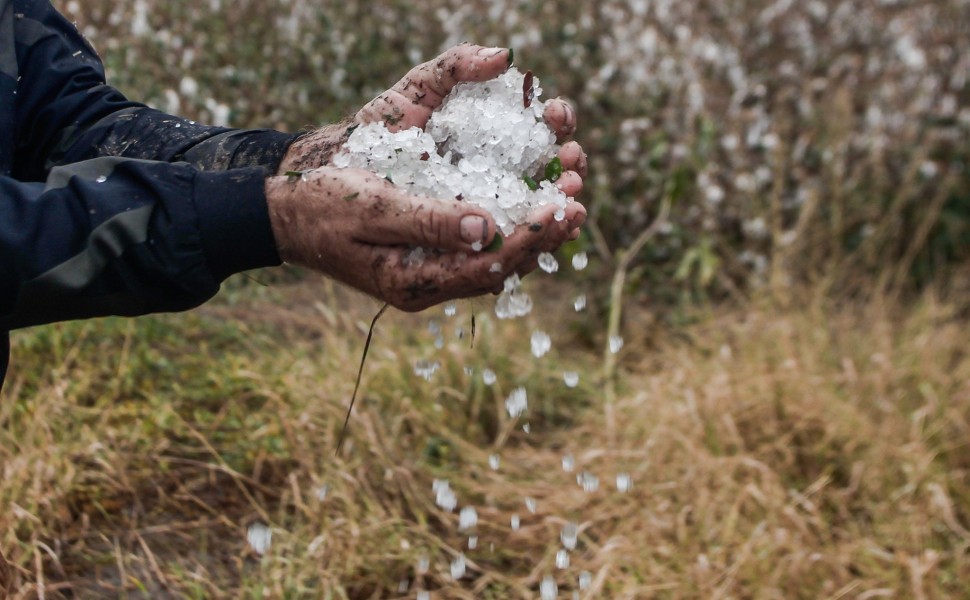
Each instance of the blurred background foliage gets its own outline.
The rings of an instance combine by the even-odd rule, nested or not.
[[[476,0],[310,2],[306,0],[168,1],[74,0],[61,6],[103,55],[111,82],[130,96],[162,109],[210,123],[295,130],[337,120],[389,86],[411,67],[462,41],[515,48],[517,65],[540,74],[546,97],[561,95],[577,105],[582,120],[577,137],[589,154],[592,169],[584,197],[593,217],[585,242],[605,266],[655,218],[666,195],[673,203],[669,219],[646,245],[627,280],[627,290],[666,304],[691,299],[746,298],[767,286],[779,291],[804,282],[839,295],[909,291],[965,270],[970,251],[970,3],[965,0],[731,0],[611,0],[607,2]]]

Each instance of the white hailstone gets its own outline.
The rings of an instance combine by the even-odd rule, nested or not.
[[[540,583],[540,595],[542,600],[555,600],[558,594],[558,587],[552,576],[546,575]]]
[[[430,600],[430,592],[424,590],[417,592],[416,600]]]
[[[436,496],[436,505],[448,512],[452,512],[457,507],[457,497],[446,480],[439,480],[435,479],[433,483],[433,490]]]
[[[417,360],[415,364],[414,369],[414,373],[420,377],[424,378],[426,380],[430,381],[435,373],[440,367],[440,361]]]
[[[502,264],[499,262],[495,262],[490,265],[489,273],[500,273],[502,270]]]
[[[465,576],[466,568],[466,564],[464,554],[460,553],[451,563],[450,567],[451,575],[454,580],[458,580]]]
[[[492,370],[487,368],[483,370],[482,377],[484,384],[490,386],[494,384],[497,379],[497,374]]]
[[[503,234],[508,235],[538,207],[552,204],[564,215],[567,198],[553,183],[544,181],[531,190],[522,174],[537,174],[558,152],[554,133],[543,121],[544,103],[537,100],[541,92],[537,79],[533,78],[534,99],[529,106],[524,106],[523,97],[524,74],[510,68],[506,73],[491,81],[476,83],[464,82],[457,85],[432,115],[424,131],[414,128],[391,133],[382,122],[361,125],[352,132],[343,148],[333,159],[334,166],[363,168],[388,177],[397,185],[411,193],[443,198],[456,198],[489,210]]]
[[[618,491],[622,493],[628,492],[632,486],[632,480],[629,474],[625,473],[621,473],[616,475],[616,486]]]
[[[435,339],[434,344],[435,348],[439,350],[443,348],[444,344],[444,340],[443,336],[439,336]]]
[[[405,579],[399,582],[398,589],[398,593],[402,594],[406,593],[409,587],[409,580]]]
[[[563,527],[560,534],[561,541],[565,549],[570,550],[574,550],[577,546],[579,529],[577,524],[572,522],[567,522]]]
[[[585,492],[594,492],[598,490],[599,486],[599,478],[595,475],[587,471],[584,471],[577,475],[577,484],[581,486]]]
[[[588,257],[586,252],[579,252],[572,257],[572,265],[575,271],[581,271],[585,269],[588,264]]]
[[[538,255],[538,266],[544,271],[551,274],[557,272],[559,267],[558,261],[556,259],[551,253],[543,252]]]
[[[328,494],[329,490],[329,485],[324,485],[319,487],[315,491],[315,496],[319,502],[323,502],[326,498]]]
[[[424,574],[429,570],[430,566],[430,558],[424,555],[419,558],[417,569],[418,574]]]
[[[524,423],[522,427],[524,433],[529,434],[531,433],[531,427],[529,423]]]
[[[609,346],[610,352],[614,354],[618,353],[624,344],[624,340],[622,336],[618,335],[614,335],[609,337]]]
[[[478,521],[478,517],[476,509],[473,507],[464,507],[459,514],[459,530],[463,530],[470,529],[476,526]]]
[[[567,454],[562,457],[562,467],[563,471],[568,472],[572,472],[575,467],[575,461],[572,455]]]
[[[488,463],[491,469],[497,471],[500,466],[500,458],[498,454],[493,454],[489,456]]]
[[[264,555],[270,548],[272,541],[272,529],[261,523],[254,523],[249,526],[247,533],[247,541],[251,548],[259,555]]]
[[[528,406],[526,389],[520,387],[515,389],[514,389],[506,400],[505,405],[510,417],[514,418],[518,417],[524,413]]]
[[[548,334],[540,330],[535,330],[531,336],[531,352],[536,358],[540,358],[546,354],[551,348],[551,339]]]
[[[570,558],[567,550],[561,549],[557,552],[555,561],[557,569],[567,569],[570,564]]]
[[[402,264],[406,267],[418,267],[422,266],[426,257],[426,253],[424,249],[420,247],[416,247],[409,251],[402,260]]]
[[[530,513],[535,514],[537,509],[537,504],[535,499],[531,497],[526,497],[524,501],[527,509]]]
[[[570,388],[574,388],[578,386],[579,380],[579,373],[572,371],[567,371],[563,373],[563,379],[566,386]]]
[[[517,514],[511,516],[510,523],[511,527],[513,531],[517,531],[520,527],[520,518]]]
[[[531,312],[533,304],[530,296],[521,290],[521,280],[517,274],[513,274],[505,280],[502,293],[501,291],[496,302],[495,311],[496,316],[501,319],[510,319],[524,316]]]
[[[582,571],[579,576],[579,580],[578,581],[580,590],[584,591],[589,589],[591,585],[592,581],[592,574],[588,571]]]
[[[474,375],[474,368],[470,366],[466,366],[463,370],[466,376],[470,376]]]
[[[468,539],[468,548],[469,550],[473,550],[477,548],[478,541],[478,537],[476,536],[470,536]]]
[[[457,311],[457,304],[453,302],[449,302],[444,307],[444,311],[445,315],[451,317],[455,315]]]
[[[586,308],[587,304],[587,298],[585,294],[581,294],[575,298],[574,303],[574,310],[577,312],[581,312]]]

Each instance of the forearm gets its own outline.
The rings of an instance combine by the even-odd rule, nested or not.
[[[0,283],[0,331],[55,321],[106,315],[136,315],[151,312],[184,310],[203,303],[216,292],[222,279],[235,272],[279,263],[267,214],[261,168],[206,174],[185,163],[173,164],[112,158],[102,158],[54,169],[46,184],[24,183],[0,176]]]

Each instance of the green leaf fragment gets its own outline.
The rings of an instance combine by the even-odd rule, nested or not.
[[[353,192],[355,193],[348,194],[344,196],[343,195],[343,200],[347,201],[351,201],[357,199],[361,193],[357,192]]]
[[[523,180],[526,184],[529,189],[533,191],[537,190],[539,186],[537,182],[529,175],[524,175]]]
[[[497,232],[494,236],[492,240],[483,250],[483,252],[489,252],[494,253],[501,249],[504,244],[504,239],[502,234]]]
[[[545,178],[551,182],[556,182],[561,176],[563,172],[563,166],[559,157],[555,157],[545,166]]]

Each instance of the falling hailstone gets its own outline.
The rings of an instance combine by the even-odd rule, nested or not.
[[[436,495],[436,505],[448,512],[453,512],[457,505],[457,498],[454,492],[450,487],[448,481],[435,479],[433,483],[433,490]]]
[[[548,334],[540,330],[535,330],[531,336],[531,352],[536,358],[540,358],[546,354],[551,348],[551,339]]]
[[[561,541],[565,549],[572,551],[576,548],[578,539],[578,525],[575,523],[569,522],[564,525],[560,535]]]
[[[585,269],[588,264],[588,257],[586,252],[579,252],[572,257],[572,264],[573,268],[577,271],[581,271]]]
[[[489,386],[493,385],[497,379],[496,373],[490,369],[486,368],[482,374],[483,383]]]
[[[527,396],[525,388],[520,387],[513,390],[505,402],[505,405],[509,415],[512,418],[516,418],[522,415],[528,407]]]
[[[430,560],[428,556],[422,555],[419,559],[417,567],[417,572],[420,574],[424,574],[429,570],[430,566]]]
[[[554,273],[558,271],[559,266],[557,261],[551,253],[543,252],[538,255],[538,264],[541,269],[547,273]]]
[[[491,454],[488,459],[488,463],[491,469],[497,471],[500,466],[500,457],[496,454]]]
[[[476,536],[470,536],[468,539],[468,548],[469,550],[473,550],[477,548],[478,541],[478,537]]]
[[[609,346],[610,352],[614,354],[618,353],[623,346],[624,342],[623,337],[618,335],[614,335],[609,337]]]
[[[329,485],[325,485],[318,487],[315,491],[315,496],[319,502],[323,502],[326,498],[329,492]]]
[[[577,476],[577,483],[587,492],[594,492],[598,490],[599,486],[599,478],[588,471],[584,471]]]
[[[473,507],[464,507],[459,514],[459,530],[464,530],[472,528],[476,526],[478,521],[477,510]]]
[[[247,540],[251,548],[259,555],[263,555],[267,552],[271,545],[272,539],[272,532],[270,528],[261,523],[252,523],[248,529],[247,534]]]
[[[535,499],[531,497],[525,497],[525,504],[527,509],[530,513],[535,514],[537,508],[537,504]]]
[[[405,579],[399,582],[398,591],[398,593],[402,594],[406,593],[409,587],[409,580]]]
[[[577,296],[574,302],[574,309],[577,313],[586,309],[587,303],[587,298],[585,294],[580,294],[582,295]]]
[[[592,574],[588,571],[582,571],[579,576],[579,588],[584,591],[589,589],[591,585],[592,581]]]
[[[511,527],[513,531],[519,530],[520,526],[520,519],[519,515],[512,515],[510,522]]]
[[[558,587],[553,577],[547,575],[542,579],[540,586],[540,594],[542,600],[555,600],[558,594]]]
[[[529,434],[531,433],[531,428],[530,424],[527,422],[522,425],[522,429],[524,433]]]
[[[568,472],[572,472],[575,467],[575,463],[574,459],[572,455],[567,454],[562,457],[562,467],[563,471]]]
[[[570,558],[567,550],[562,549],[557,552],[555,561],[558,569],[567,569],[570,564]]]
[[[454,580],[458,580],[465,576],[466,568],[466,564],[464,554],[460,553],[451,563],[450,567],[451,575]]]
[[[457,311],[457,305],[453,302],[449,302],[444,307],[444,311],[445,315],[451,317],[455,315]]]
[[[496,301],[495,310],[496,316],[500,319],[510,319],[524,316],[531,312],[533,304],[530,296],[522,290],[521,280],[518,274],[513,274],[504,281],[503,290],[499,295]]]
[[[570,388],[574,388],[578,386],[579,380],[579,373],[572,371],[567,371],[563,373],[563,377],[565,385]]]
[[[419,591],[416,596],[416,600],[430,600],[430,593],[427,591]]]
[[[414,373],[418,376],[430,381],[441,365],[439,361],[417,360],[414,366]]]
[[[618,491],[622,493],[628,492],[632,485],[632,481],[630,475],[626,473],[621,473],[616,476],[616,486]]]

